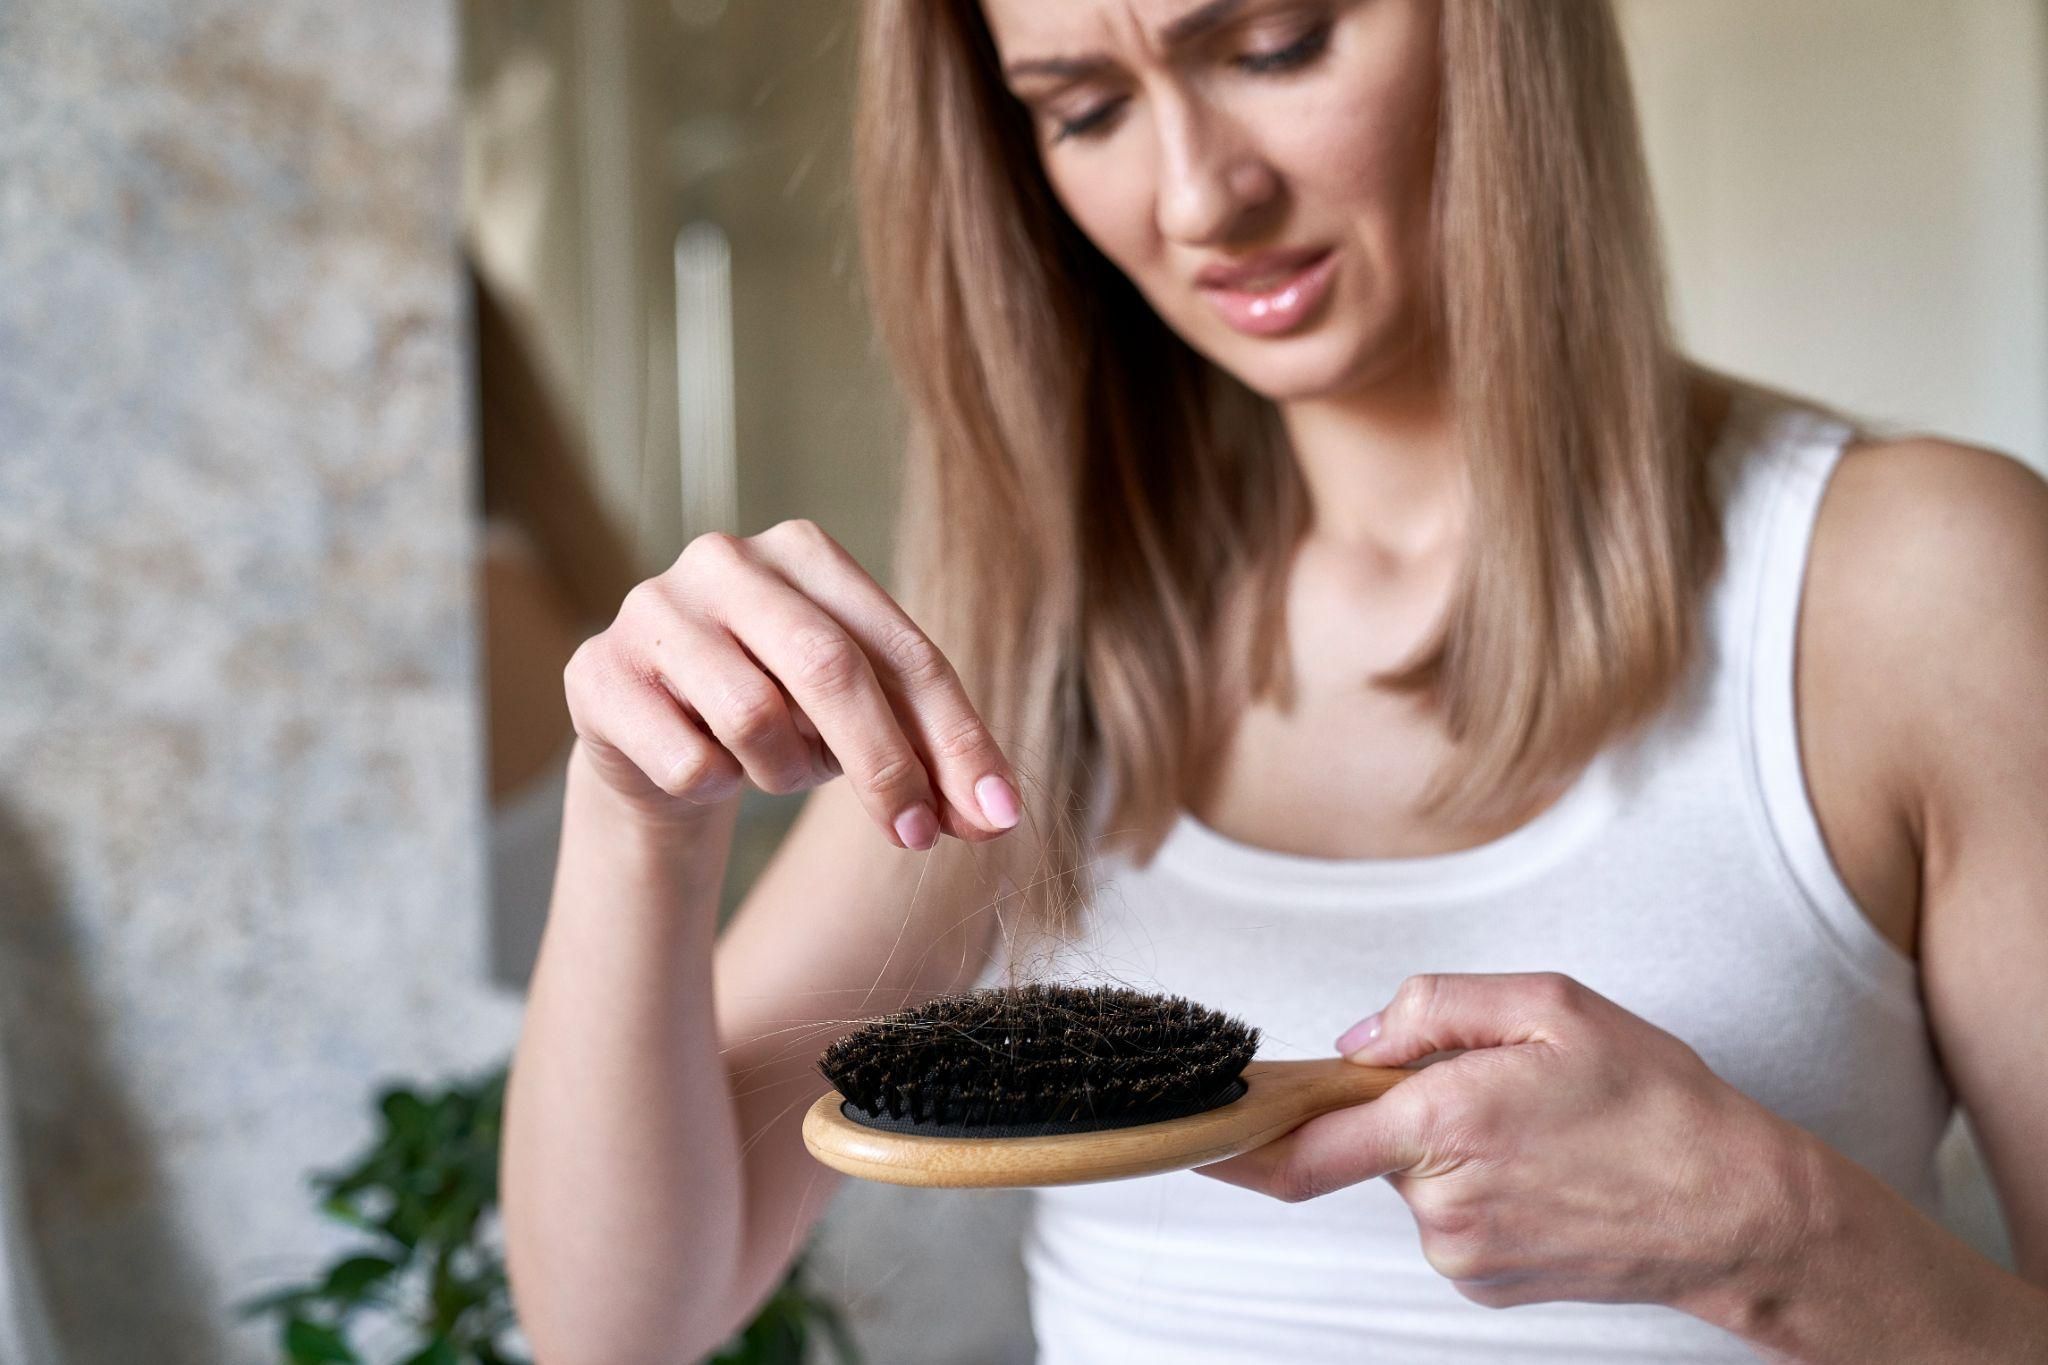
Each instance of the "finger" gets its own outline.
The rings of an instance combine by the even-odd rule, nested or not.
[[[1581,985],[1560,973],[1462,973],[1414,975],[1404,980],[1387,1005],[1340,1036],[1335,1047],[1351,1060],[1385,1066],[1402,1065],[1437,1052],[1504,1046],[1536,1040],[1553,1040],[1594,996]]]
[[[1453,1287],[1465,1298],[1484,1307],[1503,1308],[1518,1306],[1529,1303],[1551,1301],[1561,1296],[1548,1291],[1531,1287],[1529,1275],[1515,1275],[1486,1280],[1464,1279],[1453,1281]]]
[[[1426,1106],[1415,1103],[1411,1090],[1420,1080],[1407,1081],[1373,1100],[1316,1117],[1277,1139],[1226,1161],[1197,1168],[1198,1173],[1294,1203],[1384,1175],[1429,1164]]]
[[[734,543],[719,566],[717,600],[702,604],[805,710],[847,775],[864,807],[899,847],[929,848],[939,833],[937,805],[924,762],[904,732],[861,646],[825,611],[772,570],[754,561]]]
[[[595,661],[572,662],[566,690],[573,726],[584,740],[624,755],[654,787],[670,795],[702,804],[725,800],[738,792],[742,774],[739,763],[689,721],[673,697],[659,683],[640,674],[615,658]]]
[[[1021,814],[1016,776],[945,655],[853,557],[811,522],[785,522],[760,538],[769,559],[855,638],[875,665],[879,680],[916,740],[948,809],[947,832],[974,839],[993,837],[1017,825]]]
[[[794,725],[800,735],[807,741],[819,741],[821,737],[814,724],[800,705],[783,690],[783,695]]]
[[[650,649],[657,665],[680,691],[681,699],[720,743],[733,754],[757,789],[774,794],[788,794],[813,786],[828,777],[795,724],[781,688],[723,631],[684,620],[675,622]]]
[[[801,705],[777,682],[791,716],[794,727],[803,738],[821,772],[829,778],[841,775],[842,770],[836,758]]]

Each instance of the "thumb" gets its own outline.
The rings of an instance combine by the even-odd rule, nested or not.
[[[1568,991],[1584,989],[1558,973],[1466,973],[1413,975],[1404,980],[1388,1004],[1341,1035],[1334,1047],[1350,1061],[1381,1066],[1401,1066],[1436,1053],[1503,1046],[1554,1036],[1555,1007]]]
[[[1233,1157],[1197,1168],[1197,1173],[1292,1203],[1382,1176],[1410,1171],[1434,1161],[1427,1123],[1429,1110],[1414,1093],[1423,1083],[1419,1077],[1394,1087],[1374,1100],[1334,1110],[1307,1121],[1277,1139]]]

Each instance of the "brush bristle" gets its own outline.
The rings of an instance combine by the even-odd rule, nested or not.
[[[1257,1049],[1258,1032],[1233,1017],[1182,998],[1111,986],[1033,984],[949,995],[872,1022],[827,1047],[818,1067],[847,1101],[841,1110],[856,1121],[894,1129],[926,1127],[987,1135],[1115,1127],[1196,1112],[1225,1103],[1242,1091],[1236,1080]]]

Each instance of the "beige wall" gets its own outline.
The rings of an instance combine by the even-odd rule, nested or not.
[[[1840,404],[1862,415],[1995,445],[2041,466],[2048,457],[2048,6],[2023,0],[1621,0],[1684,335],[1706,360]]]

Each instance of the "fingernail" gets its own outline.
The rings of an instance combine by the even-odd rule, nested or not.
[[[936,817],[930,806],[920,803],[904,809],[894,820],[893,829],[906,849],[925,850],[935,843],[939,832]]]
[[[1381,1012],[1375,1012],[1350,1028],[1337,1039],[1335,1047],[1338,1054],[1347,1055],[1365,1047],[1378,1039],[1381,1032]]]
[[[983,815],[999,829],[1013,828],[1020,819],[1018,798],[1007,780],[998,774],[988,774],[975,784],[974,790]]]

